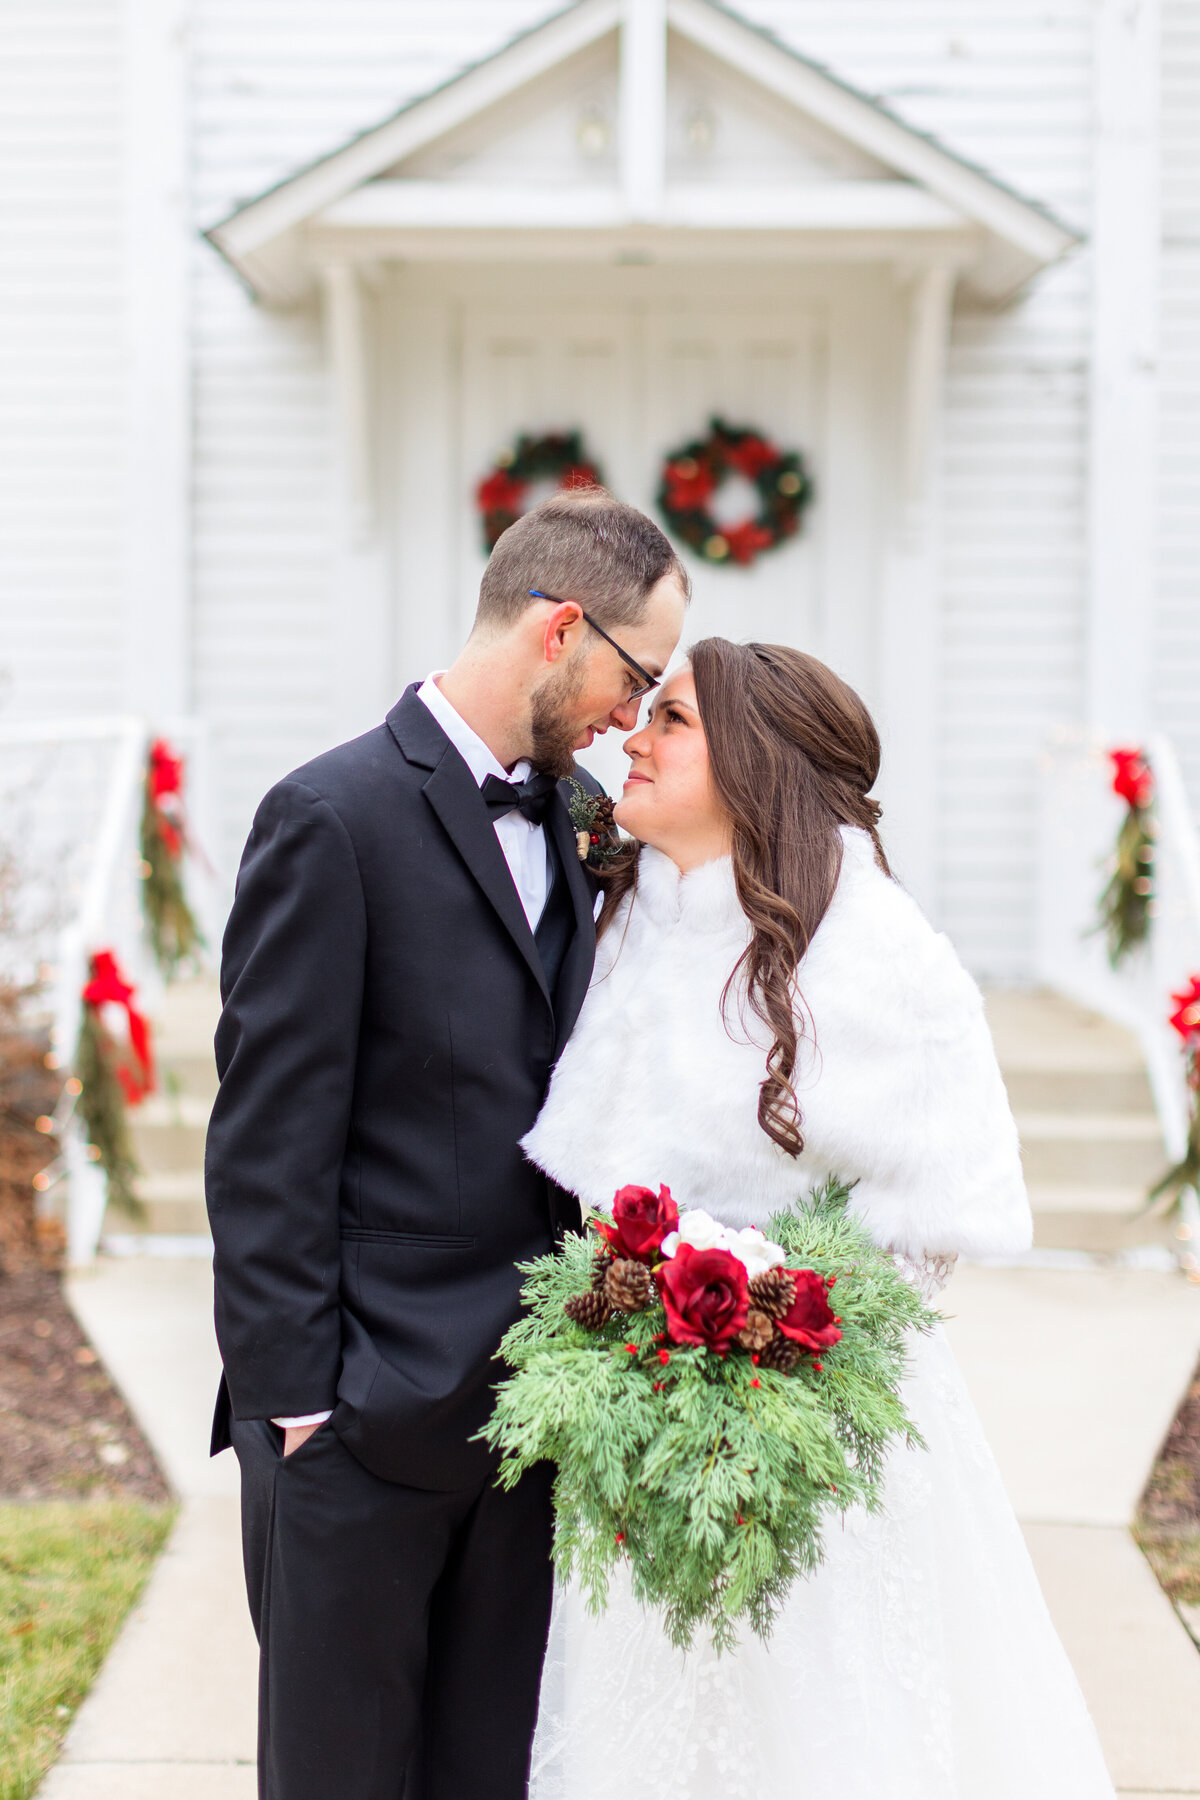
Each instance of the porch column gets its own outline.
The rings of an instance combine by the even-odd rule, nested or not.
[[[1156,568],[1158,262],[1160,243],[1158,159],[1159,8],[1155,0],[1097,0],[1094,25],[1095,115],[1092,230],[1092,327],[1089,562],[1086,683],[1087,724],[1107,737],[1141,740],[1149,728]]]
[[[939,690],[937,449],[946,350],[958,268],[953,263],[935,263],[915,273],[904,290],[905,317],[897,489],[884,563],[879,668],[884,746],[883,792],[889,844],[894,847],[898,876],[936,919],[937,753]]]
[[[652,222],[661,216],[665,171],[666,53],[667,25],[665,0],[623,0],[620,34],[619,151],[621,186],[631,219]]]
[[[379,525],[374,447],[375,439],[366,301],[361,271],[350,261],[334,261],[321,268],[324,318],[331,387],[333,497],[335,513],[331,637],[334,727],[340,738],[352,737],[380,720],[395,697],[390,691],[389,674],[392,665],[386,563]]]

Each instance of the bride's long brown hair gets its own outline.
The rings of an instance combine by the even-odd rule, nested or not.
[[[758,1101],[759,1126],[784,1150],[796,1157],[804,1147],[801,1111],[793,1087],[800,1037],[796,972],[834,896],[842,861],[841,826],[861,827],[871,835],[879,868],[891,874],[878,834],[879,804],[869,796],[881,763],[879,737],[866,706],[855,692],[817,658],[786,646],[756,643],[739,644],[714,636],[694,645],[689,659],[708,750],[712,782],[732,825],[732,863],[738,899],[753,928],[750,943],[730,976],[724,998],[744,979],[746,997],[774,1036]],[[601,932],[636,881],[636,846],[607,873]]]

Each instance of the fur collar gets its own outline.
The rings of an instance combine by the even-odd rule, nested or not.
[[[1027,1246],[1031,1232],[1016,1135],[976,986],[903,889],[878,869],[868,833],[846,829],[842,871],[833,901],[797,974],[798,1010],[806,1029],[795,1083],[803,1115],[804,1152],[794,1160],[773,1144],[757,1124],[757,1101],[771,1035],[735,989],[723,1018],[720,995],[750,937],[727,858],[681,875],[668,858],[649,848],[640,855],[637,888],[600,943],[591,987],[573,1037],[559,1060],[543,1112],[523,1143],[530,1157],[589,1206],[606,1205],[621,1184],[667,1182],[681,1204],[701,1205],[732,1225],[765,1224],[772,1212],[805,1195],[831,1171],[857,1184],[854,1203],[880,1243],[908,1255],[1005,1253]]]

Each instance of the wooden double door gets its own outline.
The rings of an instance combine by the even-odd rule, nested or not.
[[[800,449],[818,485],[823,457],[824,365],[822,317],[815,310],[745,306],[686,311],[669,304],[610,304],[589,309],[467,306],[463,312],[460,396],[460,482],[465,498],[496,455],[520,433],[579,428],[606,482],[616,494],[652,513],[663,455],[706,431],[712,415],[761,430],[785,447]],[[800,536],[744,569],[689,560],[696,590],[687,629],[691,639],[711,633],[774,640],[819,649],[818,593],[822,530],[819,504],[808,509]],[[469,618],[483,561],[468,508],[462,559],[461,603]],[[748,483],[730,480],[713,503],[720,523],[732,523],[757,504]]]

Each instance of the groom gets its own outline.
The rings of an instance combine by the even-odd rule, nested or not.
[[[262,801],[246,848],[224,946],[217,1059],[221,1082],[208,1137],[205,1180],[215,1249],[217,1331],[225,1370],[214,1425],[213,1453],[232,1442],[241,1463],[246,1581],[260,1648],[260,1796],[277,1800],[518,1800],[524,1795],[551,1600],[549,1470],[504,1493],[494,1483],[494,1459],[474,1437],[489,1414],[498,1340],[519,1311],[517,1263],[546,1252],[578,1212],[520,1153],[588,984],[594,953],[594,883],[581,862],[561,783],[597,732],[635,727],[639,696],[661,675],[680,633],[688,583],[669,542],[648,518],[597,489],[550,498],[503,533],[484,572],[474,630],[452,669],[409,687],[382,725],[288,775]]]

